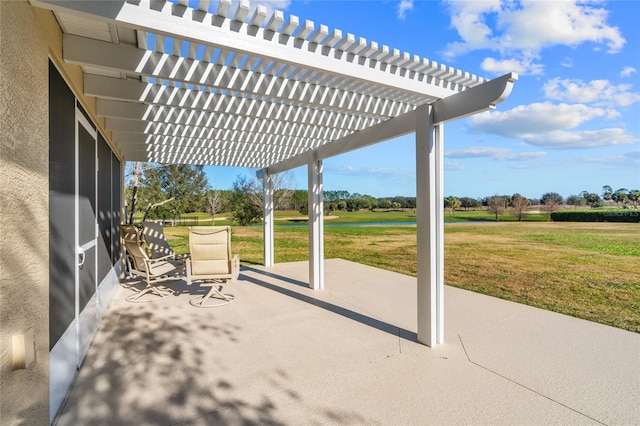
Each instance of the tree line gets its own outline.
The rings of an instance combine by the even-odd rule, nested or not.
[[[233,220],[241,225],[262,221],[263,207],[263,192],[262,181],[256,178],[239,175],[228,190],[212,189],[201,165],[166,165],[137,163],[136,168],[129,167],[127,191],[127,204],[132,222],[134,212],[144,212],[144,219],[176,220],[185,213],[206,211],[211,214],[213,221],[220,212],[231,213]],[[610,186],[604,185],[601,194],[586,191],[564,198],[556,192],[543,193],[540,198],[527,198],[517,193],[512,195],[494,195],[481,198],[446,196],[443,205],[451,214],[460,209],[487,209],[497,217],[506,210],[521,220],[529,207],[539,205],[541,210],[549,215],[556,210],[569,206],[598,208],[607,205],[616,205],[626,207],[637,207],[640,203],[640,190],[630,190],[623,188],[614,191]],[[329,190],[323,192],[325,213],[381,209],[388,210],[416,209],[416,197],[397,196],[391,197],[378,197],[341,190]],[[274,209],[279,210],[295,210],[307,215],[308,191],[294,189],[293,176],[289,173],[281,173],[274,176]]]
[[[640,203],[640,190],[630,190],[623,188],[613,191],[610,186],[606,185],[602,189],[602,195],[586,191],[563,198],[560,194],[553,192],[544,193],[539,199],[529,199],[517,193],[512,195],[495,195],[481,199],[474,199],[467,197],[459,197],[450,196],[445,198],[444,207],[450,210],[451,214],[456,210],[460,208],[468,209],[473,208],[485,207],[497,217],[504,211],[508,211],[521,221],[529,206],[539,205],[541,210],[548,215],[562,208],[572,206],[576,208],[587,206],[591,208],[600,208],[609,205],[637,208]]]

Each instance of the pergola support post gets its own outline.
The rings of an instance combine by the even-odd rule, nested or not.
[[[436,171],[435,204],[434,209],[436,214],[435,219],[435,227],[436,233],[435,237],[436,251],[436,335],[436,343],[440,344],[444,343],[444,153],[444,123],[435,124],[434,133],[435,167]]]
[[[271,174],[266,172],[262,174],[263,188],[263,216],[264,260],[264,264],[266,267],[270,267],[274,266],[274,202],[273,200],[274,196],[273,179]]]
[[[324,231],[323,222],[324,218],[323,197],[323,165],[321,160],[314,159],[308,165],[308,194],[309,238],[309,287],[315,290],[320,290],[324,288]]]
[[[444,289],[443,256],[443,157],[442,149],[443,139],[443,125],[434,126],[433,109],[429,104],[416,109],[416,187],[417,203],[416,210],[417,232],[417,304],[418,322],[417,326],[418,342],[432,347],[443,342],[444,326],[443,293]]]

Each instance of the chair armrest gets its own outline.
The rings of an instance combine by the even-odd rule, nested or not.
[[[152,277],[163,276],[168,274],[172,274],[181,273],[183,269],[183,265],[176,265],[172,255],[171,255],[160,258],[154,259],[144,259],[146,271],[148,277]]]
[[[172,255],[169,255],[158,258],[155,258],[145,259],[145,263],[146,262],[149,264],[151,264],[163,261],[167,261],[174,258],[174,256]]]

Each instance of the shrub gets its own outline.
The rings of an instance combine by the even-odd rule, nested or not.
[[[640,210],[602,209],[604,210],[565,210],[551,213],[551,218],[553,221],[576,222],[621,222],[640,223]]]

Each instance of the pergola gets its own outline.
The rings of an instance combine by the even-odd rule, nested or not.
[[[63,57],[66,62],[82,66],[84,73],[84,94],[97,98],[97,114],[105,119],[106,130],[111,132],[111,141],[127,161],[198,164],[257,168],[264,183],[264,229],[265,265],[273,266],[273,175],[299,166],[308,166],[309,204],[309,286],[315,289],[323,289],[323,159],[413,132],[416,136],[418,276],[418,341],[430,346],[443,342],[443,123],[494,107],[508,96],[518,76],[512,73],[489,81],[451,67],[306,20],[251,4],[249,0],[187,1],[170,2],[161,0],[95,1],[31,0],[33,5],[53,10],[63,32]]]

